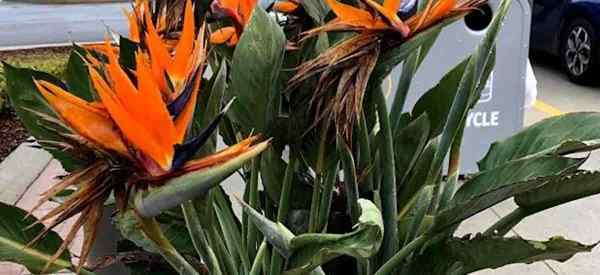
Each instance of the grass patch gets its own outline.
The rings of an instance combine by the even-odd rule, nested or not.
[[[71,48],[69,47],[61,47],[57,48],[32,49],[0,52],[0,60],[17,67],[28,68],[49,73],[61,79],[64,79],[65,70]],[[1,112],[8,107],[7,97],[5,89],[6,85],[5,79],[2,66],[0,66],[0,112]]]

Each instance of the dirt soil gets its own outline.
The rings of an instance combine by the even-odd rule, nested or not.
[[[18,119],[13,111],[7,111],[0,113],[0,162],[6,158],[19,144],[26,140],[29,135],[21,123]]]

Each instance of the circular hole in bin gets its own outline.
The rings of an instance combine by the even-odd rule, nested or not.
[[[472,11],[467,15],[466,15],[464,19],[467,26],[470,30],[475,31],[481,31],[487,28],[491,21],[493,17],[493,12],[489,4],[486,4]]]

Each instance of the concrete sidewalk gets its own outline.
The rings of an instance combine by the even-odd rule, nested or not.
[[[130,8],[130,3],[80,4],[56,4],[52,5],[5,2],[0,1],[0,49],[9,49],[17,47],[25,47],[37,45],[44,45],[61,44],[75,42],[90,42],[103,40],[107,27],[119,33],[128,34],[128,29],[126,19],[122,10]]]

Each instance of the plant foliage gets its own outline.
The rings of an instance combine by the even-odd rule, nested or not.
[[[11,206],[2,206],[4,215],[0,244],[17,256],[0,255],[0,259],[24,264],[33,274],[67,268],[84,274],[92,271],[84,262],[94,242],[103,206],[113,196],[119,212],[113,217],[122,235],[144,251],[159,258],[180,274],[214,274],[219,275],[274,274],[466,274],[482,269],[547,260],[566,261],[577,253],[590,251],[596,244],[587,245],[557,237],[544,241],[503,237],[511,228],[530,215],[584,197],[600,193],[599,173],[580,169],[586,158],[580,155],[600,148],[600,113],[574,113],[547,119],[493,145],[479,164],[479,172],[460,182],[460,152],[470,147],[461,143],[467,114],[475,104],[496,62],[495,42],[512,0],[501,0],[487,31],[473,53],[449,71],[419,99],[410,113],[402,113],[412,79],[443,29],[486,2],[482,0],[434,0],[422,2],[413,11],[405,10],[399,1],[280,0],[263,7],[253,0],[137,1],[129,15],[130,34],[98,45],[76,47],[70,57],[63,82],[46,73],[4,65],[9,95],[21,120],[44,149],[52,153],[71,174],[43,194],[42,202],[72,189],[57,208],[39,220],[21,218],[25,212]],[[514,199],[518,208],[485,231],[456,237],[459,224],[507,199]],[[81,265],[73,266],[66,246],[73,238],[59,239],[51,229],[80,213],[71,234],[82,228],[85,234]],[[400,63],[403,67],[395,98],[389,101],[380,84]],[[31,231],[20,231],[34,222],[47,224],[33,226]],[[25,245],[35,239],[38,245]]]

